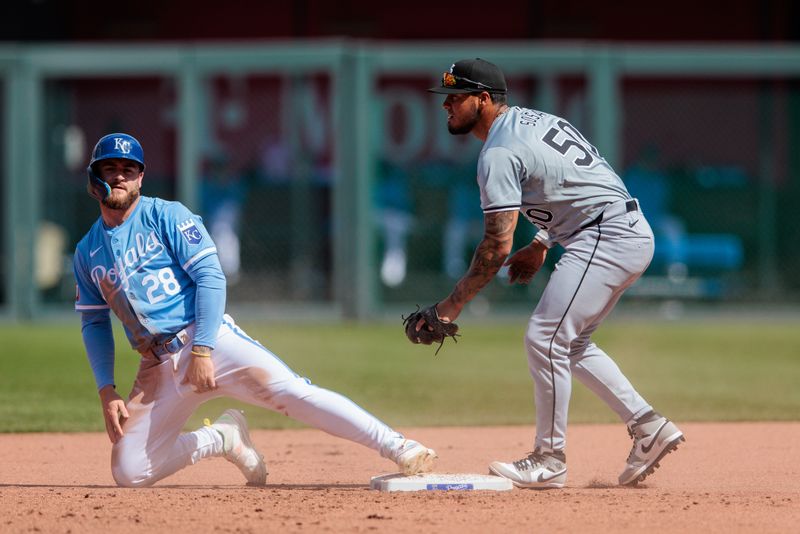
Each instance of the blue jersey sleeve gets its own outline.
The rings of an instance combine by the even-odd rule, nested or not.
[[[114,384],[114,366],[115,350],[110,317],[110,308],[91,279],[91,274],[85,266],[81,252],[82,243],[78,245],[74,257],[73,264],[76,281],[76,298],[75,309],[82,312],[82,336],[88,359],[94,375],[98,390],[105,386]]]
[[[109,310],[93,310],[82,313],[82,335],[88,358],[94,375],[98,390],[107,385],[114,385],[114,354],[115,350]]]
[[[217,334],[224,312],[226,296],[226,282],[217,255],[209,255],[202,258],[193,264],[188,272],[195,282],[197,287],[196,291],[195,316],[195,333],[194,344],[214,348]]]
[[[189,272],[192,265],[208,255],[216,254],[216,247],[202,222],[202,218],[191,212],[184,206],[177,202],[170,202],[165,210],[164,219],[166,226],[163,230],[168,240],[176,260],[181,266],[184,271]]]
[[[82,312],[94,310],[109,309],[111,308],[105,300],[96,284],[92,281],[91,274],[85,265],[81,251],[83,242],[78,245],[73,258],[73,267],[76,280],[76,296],[75,309]]]

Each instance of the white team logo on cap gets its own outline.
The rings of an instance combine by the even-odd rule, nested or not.
[[[114,149],[123,153],[127,155],[130,151],[132,146],[130,141],[122,138],[114,138],[115,144]]]

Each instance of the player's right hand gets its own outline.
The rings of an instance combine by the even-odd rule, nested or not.
[[[215,367],[211,358],[207,357],[198,357],[192,356],[181,384],[192,384],[196,393],[205,393],[217,388],[215,377]]]
[[[117,393],[113,385],[109,385],[102,388],[99,392],[107,433],[112,443],[117,443],[124,434],[122,428],[125,421],[130,417],[124,401]]]
[[[547,247],[537,241],[533,241],[527,246],[519,250],[506,260],[503,266],[508,266],[509,279],[509,283],[513,283],[528,284],[544,263],[548,251]]]

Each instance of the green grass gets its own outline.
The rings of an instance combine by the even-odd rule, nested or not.
[[[398,325],[332,325],[242,324],[247,332],[277,354],[299,374],[309,377],[315,384],[342,393],[393,426],[533,424],[533,388],[522,346],[525,319],[504,324],[462,324],[463,336],[458,344],[447,343],[436,357],[431,347],[409,345]],[[679,421],[800,420],[800,357],[797,328],[787,321],[779,324],[713,321],[661,323],[611,321],[601,327],[593,339],[613,357],[647,401]],[[95,431],[104,429],[98,399],[76,321],[75,325],[0,325],[5,353],[0,359],[0,432],[39,431]],[[582,385],[574,384],[570,422],[613,422],[617,417]],[[117,329],[117,388],[125,395],[130,389],[139,359]],[[276,428],[302,426],[281,415],[251,407],[246,410],[253,427]],[[205,417],[215,417],[224,407],[245,405],[220,398],[201,407],[186,426],[195,427]]]

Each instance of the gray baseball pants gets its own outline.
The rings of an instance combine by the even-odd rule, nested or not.
[[[534,380],[536,411],[536,436],[534,446],[546,451],[565,449],[568,411],[573,376],[590,389],[627,423],[651,409],[610,357],[591,341],[591,335],[615,306],[623,292],[636,281],[649,264],[653,256],[654,242],[652,230],[640,210],[618,215],[582,230],[562,244],[566,250],[557,264],[530,320],[525,339],[529,368]]]

